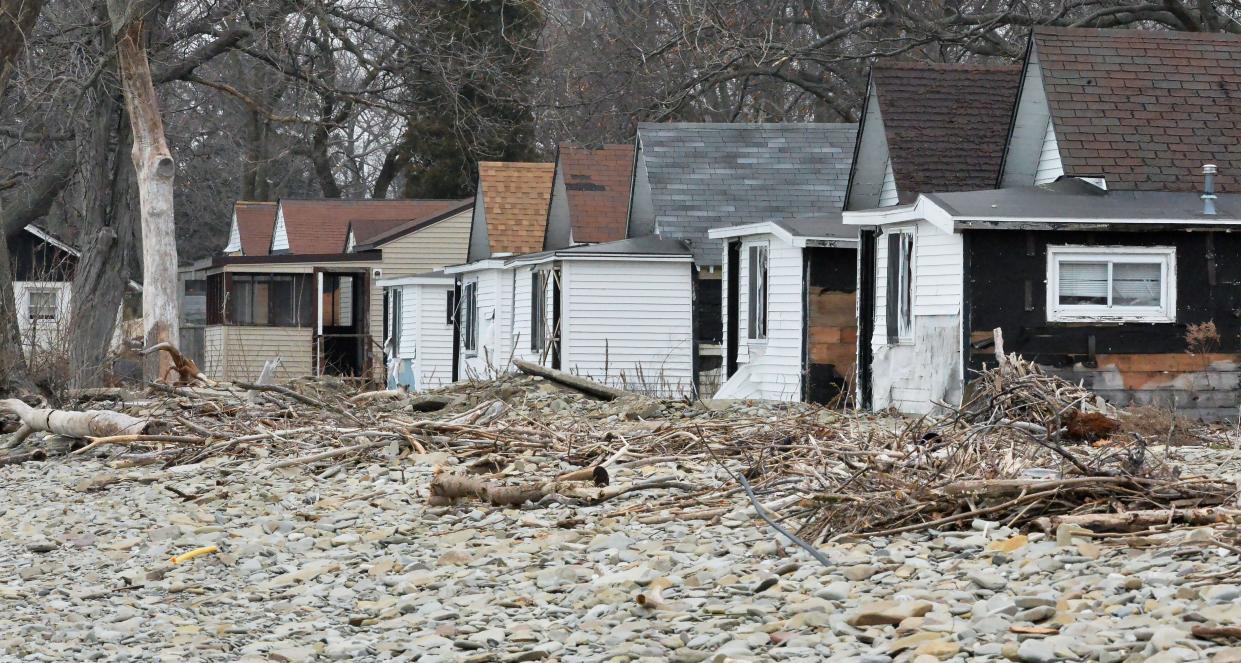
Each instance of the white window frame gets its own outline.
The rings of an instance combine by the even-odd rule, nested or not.
[[[770,332],[770,246],[768,242],[749,243],[743,247],[747,264],[747,323],[746,327],[747,341],[760,344],[766,342]],[[761,277],[757,270],[758,266],[752,258],[756,258],[762,267]]]
[[[1149,247],[1125,246],[1067,246],[1049,246],[1047,250],[1047,318],[1049,322],[1134,322],[1171,323],[1176,321],[1176,248],[1167,246]],[[1065,261],[1079,262],[1142,263],[1161,265],[1161,305],[1154,307],[1079,305],[1060,305],[1059,300],[1059,264]],[[1109,299],[1111,287],[1109,276]]]
[[[53,324],[60,320],[62,304],[61,299],[61,288],[52,286],[42,286],[34,285],[26,288],[25,299],[25,319],[32,324]],[[35,317],[33,299],[35,295],[45,295],[51,297],[51,315],[47,317]]]
[[[916,227],[910,226],[890,229],[887,234],[907,236],[910,244],[909,263],[908,270],[898,270],[898,276],[902,279],[909,279],[906,284],[899,281],[895,284],[886,283],[887,292],[886,297],[898,297],[896,309],[898,327],[897,344],[913,344],[916,315],[917,259],[917,236]],[[901,315],[900,295],[907,290],[908,294],[908,317]],[[899,260],[901,255],[894,256],[889,253],[884,261]]]

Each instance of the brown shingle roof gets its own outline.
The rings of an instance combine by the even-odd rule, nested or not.
[[[343,252],[350,223],[356,221],[365,221],[376,224],[387,221],[404,222],[436,215],[460,205],[459,200],[350,200],[321,199],[317,200],[284,200],[280,202],[291,254],[333,254]]]
[[[503,162],[479,162],[479,185],[482,196],[491,253],[508,253],[519,254],[540,251],[542,248],[555,164],[546,163]]]
[[[277,203],[269,202],[235,201],[234,212],[236,220],[243,254],[251,256],[259,256],[268,254],[275,223]]]
[[[913,63],[890,63],[875,66],[871,73],[883,122],[894,177],[903,202],[921,193],[994,188],[998,177],[1022,70],[1019,66],[990,66]]]
[[[579,243],[599,243],[620,240],[626,237],[627,221],[634,153],[634,145],[605,145],[599,148],[591,148],[561,145],[558,166],[564,183],[573,240]]]
[[[1202,163],[1218,164],[1220,189],[1236,191],[1241,184],[1241,37],[1216,34],[1056,28],[1039,28],[1033,38],[1065,173],[1078,176],[1105,176],[1109,189],[1189,191],[1200,189]]]

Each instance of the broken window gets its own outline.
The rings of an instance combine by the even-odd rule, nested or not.
[[[768,267],[768,246],[749,246],[748,313],[749,317],[748,336],[749,340],[763,340],[767,338],[768,330],[768,288],[769,284]]]
[[[1174,299],[1175,249],[1171,247],[1048,247],[1048,321],[1128,320],[1157,322],[1174,320]]]
[[[402,322],[403,300],[403,291],[399,288],[393,288],[390,292],[389,321],[389,351],[391,357],[400,357]]]
[[[548,281],[548,272],[535,269],[531,274],[531,351],[542,351],[546,346],[546,293]]]
[[[893,230],[888,234],[887,249],[887,285],[885,313],[888,342],[892,344],[911,340],[913,335],[914,237],[912,229]]]
[[[459,317],[463,349],[470,354],[477,353],[478,337],[478,323],[477,298],[476,294],[477,282],[469,282],[462,285]]]
[[[58,316],[58,292],[53,289],[37,289],[28,291],[28,300],[27,311],[29,320],[33,321],[46,320],[56,320]]]

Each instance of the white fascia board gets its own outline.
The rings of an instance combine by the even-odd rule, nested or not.
[[[1216,220],[1201,218],[1188,219],[1184,218],[1153,219],[1109,218],[1051,218],[1029,217],[992,217],[971,216],[958,218],[956,222],[958,226],[968,228],[971,223],[1021,224],[1076,225],[1096,225],[1100,224],[1137,225],[1232,226],[1241,226],[1241,220]]]
[[[492,258],[459,265],[447,266],[443,268],[444,274],[456,274],[469,273],[488,270],[489,269],[503,269],[505,265],[503,260]]]
[[[832,248],[855,248],[858,243],[858,238],[843,238],[827,236],[815,237],[798,236],[794,238],[792,245],[798,248],[805,248],[809,246]]]
[[[40,239],[75,257],[80,257],[80,252],[76,249],[68,245],[32,224],[25,226],[25,230]]]
[[[404,277],[396,277],[376,280],[376,285],[380,287],[395,287],[417,285],[436,285],[451,286],[456,283],[454,278],[445,276],[408,276]]]
[[[843,221],[845,225],[866,226],[879,226],[920,221],[926,221],[950,234],[955,230],[954,218],[950,213],[922,194],[910,205],[849,212],[844,212]]]
[[[708,234],[710,238],[717,239],[748,236],[762,234],[770,234],[775,235],[791,243],[792,235],[779,225],[769,221],[709,229]]]
[[[566,261],[617,261],[640,262],[693,262],[692,256],[686,255],[663,255],[641,254],[615,254],[601,255],[583,255],[561,256],[560,259]]]

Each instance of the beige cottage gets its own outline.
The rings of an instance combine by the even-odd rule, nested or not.
[[[278,378],[325,374],[368,379],[378,378],[382,372],[387,313],[381,288],[374,286],[378,278],[413,275],[465,260],[469,239],[472,202],[455,200],[354,201],[332,200],[281,200],[275,207],[270,230],[262,223],[237,223],[244,215],[235,213],[228,255],[216,257],[202,265],[207,281],[207,324],[204,335],[204,369],[209,375],[230,379],[256,379],[267,361],[279,359]],[[262,245],[246,235],[259,232],[271,237],[266,251],[255,256],[245,249]]]

